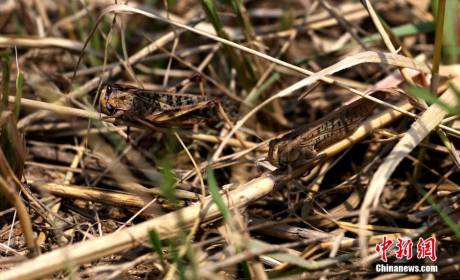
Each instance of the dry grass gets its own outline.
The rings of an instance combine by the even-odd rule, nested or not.
[[[456,34],[458,8],[455,1],[374,1],[341,1],[323,0],[274,2],[270,1],[117,1],[41,1],[19,0],[0,3],[0,19],[2,55],[0,121],[0,179],[2,230],[0,279],[86,278],[95,279],[237,279],[306,278],[310,279],[391,278],[419,279],[423,277],[454,278],[458,274],[460,229],[458,208],[460,187],[458,145],[459,88]],[[189,94],[204,94],[221,102],[220,121],[185,127],[157,127],[144,121],[135,123],[101,114],[97,99],[107,82],[124,83],[145,89],[164,90],[197,73],[204,82],[182,89]],[[307,165],[279,167],[268,162],[268,143],[291,130],[318,122],[323,117],[334,117],[358,97],[380,104],[352,134],[320,150],[321,157]],[[382,244],[382,238],[412,240],[414,258],[398,260],[395,256],[396,246],[390,249],[387,264],[436,265],[437,273],[378,273],[375,266],[382,263],[375,246]],[[416,258],[419,238],[435,237],[437,261]],[[378,91],[388,92],[388,97],[381,101],[367,93]]]

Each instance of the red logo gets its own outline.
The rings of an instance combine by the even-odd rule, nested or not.
[[[422,239],[424,238],[420,237],[418,242],[417,243],[417,258],[421,259],[424,258],[428,257],[433,261],[437,260],[436,251],[436,239],[432,237],[426,238],[428,239]]]
[[[376,244],[376,251],[380,253],[381,257],[381,259],[383,262],[387,262],[387,251],[390,247],[392,245],[393,241],[389,240],[385,235],[383,238],[383,242],[380,244]]]
[[[388,258],[388,251],[392,246],[394,242],[397,250],[395,255],[397,259],[401,259],[405,257],[408,260],[412,259],[413,255],[413,250],[414,244],[412,240],[408,239],[397,238],[396,242],[393,241],[387,238],[387,236],[383,236],[382,242],[377,244],[375,248],[376,252],[380,253],[380,258],[382,262],[387,262]],[[420,237],[416,245],[417,255],[417,259],[430,258],[432,262],[437,260],[436,251],[436,240],[433,236],[425,239]]]
[[[408,239],[404,240],[398,237],[396,247],[397,247],[396,256],[397,259],[401,259],[405,256],[407,260],[410,260],[412,258],[413,254],[413,244],[412,240]]]

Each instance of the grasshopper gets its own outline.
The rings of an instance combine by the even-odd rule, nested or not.
[[[277,139],[272,140],[269,145],[268,161],[276,167],[285,168],[290,167],[295,168],[306,165],[318,160],[324,159],[327,155],[320,151],[335,143],[350,136],[372,112],[377,107],[376,103],[366,99],[360,99],[317,121],[313,124],[309,124],[298,128]],[[384,98],[388,92],[379,91],[373,94],[373,96],[380,99]]]
[[[107,84],[102,90],[99,100],[100,110],[108,116],[125,121],[139,123],[146,125],[162,127],[194,125],[211,120],[215,120],[216,112],[216,106],[220,105],[217,99],[191,94],[176,93],[178,88],[189,82],[196,82],[196,75],[177,86],[165,91],[159,91],[147,90],[125,85],[117,84]]]

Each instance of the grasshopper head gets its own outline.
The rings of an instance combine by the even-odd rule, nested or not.
[[[116,110],[116,108],[112,105],[114,105],[111,99],[113,94],[114,90],[113,86],[111,84],[107,84],[105,88],[102,89],[101,94],[99,99],[99,103],[101,112],[106,114],[110,116],[114,114]]]
[[[107,84],[105,88],[102,89],[101,94],[99,99],[99,103],[101,112],[111,116],[120,111],[127,111],[131,109],[133,104],[133,96],[128,92],[124,90],[121,86],[114,84]]]
[[[302,150],[299,148],[294,146],[288,141],[281,139],[275,139],[270,142],[269,146],[268,159],[271,164],[278,167],[285,167],[292,164],[293,166],[302,156]]]

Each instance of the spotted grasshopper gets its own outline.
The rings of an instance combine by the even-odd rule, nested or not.
[[[210,121],[215,121],[217,116],[217,106],[221,106],[219,100],[209,97],[191,94],[177,93],[178,88],[189,82],[196,82],[198,76],[194,76],[175,87],[165,91],[160,91],[148,90],[120,84],[107,84],[101,92],[99,100],[100,110],[108,116],[124,121],[138,123],[155,127],[187,126]]]

